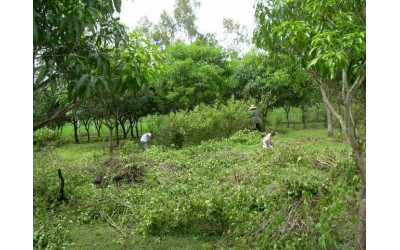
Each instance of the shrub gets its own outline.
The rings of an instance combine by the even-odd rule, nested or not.
[[[178,148],[190,145],[199,145],[202,141],[206,141],[212,139],[226,138],[234,134],[235,132],[252,127],[251,119],[249,119],[248,104],[242,101],[231,100],[225,105],[219,105],[209,106],[201,105],[197,106],[191,111],[182,111],[165,116],[156,118],[153,117],[153,122],[157,121],[158,124],[163,124],[159,128],[157,135],[154,138],[158,143],[167,146],[174,146]]]
[[[59,131],[55,131],[48,128],[43,128],[35,131],[34,130],[33,137],[33,143],[36,149],[38,149],[44,146],[46,143],[51,142],[57,141],[61,137],[61,133]]]

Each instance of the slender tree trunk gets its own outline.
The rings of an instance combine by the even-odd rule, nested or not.
[[[107,127],[109,128],[109,151],[112,158],[113,155],[113,134],[112,130],[113,132],[113,127],[109,126],[111,127]]]
[[[346,134],[347,140],[354,152],[357,160],[357,164],[360,172],[361,173],[362,187],[359,194],[359,218],[357,238],[357,244],[356,249],[366,249],[366,169],[365,154],[362,149],[360,143],[358,142],[354,132],[354,124],[352,120],[351,113],[351,108],[350,103],[345,103],[344,108],[344,117],[341,123],[342,127]]]
[[[140,130],[141,134],[143,134],[143,130],[142,121],[140,118]],[[138,137],[139,137],[139,136],[138,135]]]
[[[86,133],[87,131],[88,142],[90,142],[90,131],[89,127],[86,128],[85,126]]]
[[[330,109],[327,105],[324,105],[326,110],[327,117],[326,121],[327,129],[327,137],[333,137],[333,126],[332,111]]]
[[[87,134],[88,140],[89,143],[90,141],[90,120],[85,120],[81,121],[83,122],[85,130]]]
[[[78,124],[77,120],[74,119],[72,123],[73,123],[74,129],[74,133],[75,143],[77,144],[79,143],[78,132]]]
[[[127,137],[127,133],[129,132],[129,128],[128,127],[128,132],[126,129],[124,124],[120,124],[122,129],[123,134],[123,138],[126,139]]]
[[[133,140],[134,136],[134,133],[133,128],[134,124],[133,123],[129,123],[131,124],[129,125],[130,127],[130,131],[131,137]]]
[[[304,105],[300,106],[300,107],[302,114],[302,118],[303,128],[306,128],[306,107],[307,106]]]
[[[289,128],[290,123],[289,122],[289,118],[290,106],[288,105],[284,105],[284,109],[286,114],[287,124],[287,128]]]
[[[339,132],[342,133],[342,127],[339,123]],[[340,104],[338,104],[338,112],[340,115],[341,110],[340,112]]]
[[[129,124],[128,132],[129,130],[130,132],[132,140],[134,137],[133,127],[135,122],[133,118],[128,118]]]
[[[137,121],[135,126],[136,130],[137,138],[139,138],[139,131],[138,127],[138,123]]]
[[[128,131],[125,127],[126,119],[124,118],[123,120],[122,118],[118,120],[120,125],[121,125],[122,130],[123,134],[123,138],[126,139],[127,137],[127,135],[129,131],[129,127],[128,126]]]
[[[115,131],[116,137],[116,146],[119,146],[119,126],[118,121],[119,120],[115,119],[115,123],[116,133]]]
[[[103,121],[96,120],[98,121],[94,121],[94,122],[96,129],[98,138],[99,137],[101,137],[101,128],[103,123],[101,122]]]

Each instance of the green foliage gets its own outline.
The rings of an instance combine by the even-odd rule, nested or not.
[[[60,131],[56,131],[49,128],[41,128],[43,129],[39,129],[33,132],[33,144],[36,149],[43,147],[46,143],[52,142],[55,142],[60,139],[61,135],[61,133]]]
[[[361,186],[360,177],[354,159],[345,143],[324,138],[325,131],[301,130],[276,135],[274,149],[261,149],[260,132],[242,130],[225,139],[205,141],[196,146],[185,147],[179,150],[164,147],[154,144],[143,154],[139,142],[129,140],[116,152],[117,158],[107,159],[106,148],[103,142],[81,145],[65,145],[60,148],[36,153],[34,159],[34,248],[63,248],[75,243],[78,248],[86,237],[77,237],[78,232],[86,235],[99,225],[115,225],[126,234],[135,237],[166,237],[195,236],[202,240],[212,237],[217,239],[210,247],[300,249],[331,248],[340,249],[353,247],[357,221],[357,193]],[[63,204],[57,203],[59,181],[56,170],[62,167],[66,183],[66,194],[71,202]],[[116,183],[116,178],[122,173],[135,174],[140,168],[146,174],[140,176],[140,181],[131,181],[127,178]],[[114,243],[125,247],[129,242],[115,226],[109,226],[106,234],[120,235],[120,239]],[[101,174],[107,182],[98,186],[91,181]]]
[[[227,75],[228,73],[227,54],[222,51],[222,48],[215,46],[206,44],[200,40],[196,40],[196,42],[190,45],[186,45],[183,43],[176,43],[167,48],[167,53],[166,72],[162,80],[156,87],[158,95],[158,103],[163,109],[164,114],[171,110],[186,109],[191,109],[195,106],[201,103],[207,104],[211,104],[220,99],[223,101],[227,99]]]
[[[57,214],[54,210],[49,212],[44,210],[44,206],[36,209],[35,213],[36,223],[34,223],[33,234],[33,249],[60,249],[67,248],[72,246],[71,239],[67,225],[66,218]]]
[[[248,117],[248,104],[238,101],[231,100],[225,105],[216,105],[212,107],[203,105],[196,106],[192,111],[183,111],[172,113],[167,116],[162,117],[160,116],[149,119],[156,119],[152,122],[161,125],[157,130],[154,140],[162,145],[171,146],[172,144],[177,147],[181,147],[184,145],[197,145],[206,140],[228,137],[238,131],[247,128],[251,128],[251,121]]]
[[[321,77],[333,79],[342,70],[352,69],[354,75],[365,75],[363,64],[365,61],[366,44],[365,19],[365,1],[341,1],[331,0],[322,2],[317,0],[291,1],[279,0],[275,1],[259,2],[256,6],[256,15],[259,25],[255,33],[255,40],[258,46],[262,47],[271,51],[277,51],[297,55],[306,67],[315,69]]]

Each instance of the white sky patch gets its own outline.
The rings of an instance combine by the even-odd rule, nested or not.
[[[251,39],[255,27],[254,20],[254,1],[250,0],[200,0],[201,4],[199,8],[196,11],[197,21],[196,19],[196,24],[200,33],[216,33],[218,41],[222,42],[224,38],[223,30],[223,18],[231,18],[234,22],[238,22],[242,25],[247,26],[249,36]],[[134,0],[133,2],[130,0],[124,0],[122,4],[120,16],[121,22],[128,26],[131,29],[137,26],[139,19],[144,16],[147,16],[149,20],[155,24],[159,22],[159,17],[162,11],[166,10],[169,15],[173,16],[173,13],[175,0]]]

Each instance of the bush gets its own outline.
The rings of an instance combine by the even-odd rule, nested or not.
[[[35,147],[35,148],[39,148],[43,147],[43,146],[47,144],[45,143],[57,141],[61,137],[61,133],[59,131],[55,131],[48,128],[44,128],[34,131],[33,136],[33,143]]]
[[[152,123],[158,123],[160,126],[154,139],[158,143],[167,146],[172,146],[179,148],[190,145],[199,145],[202,141],[206,141],[212,139],[226,138],[241,130],[251,128],[252,126],[252,122],[249,118],[248,104],[242,101],[231,100],[225,105],[219,105],[209,106],[201,105],[197,106],[191,111],[182,111],[165,116],[152,117]]]

